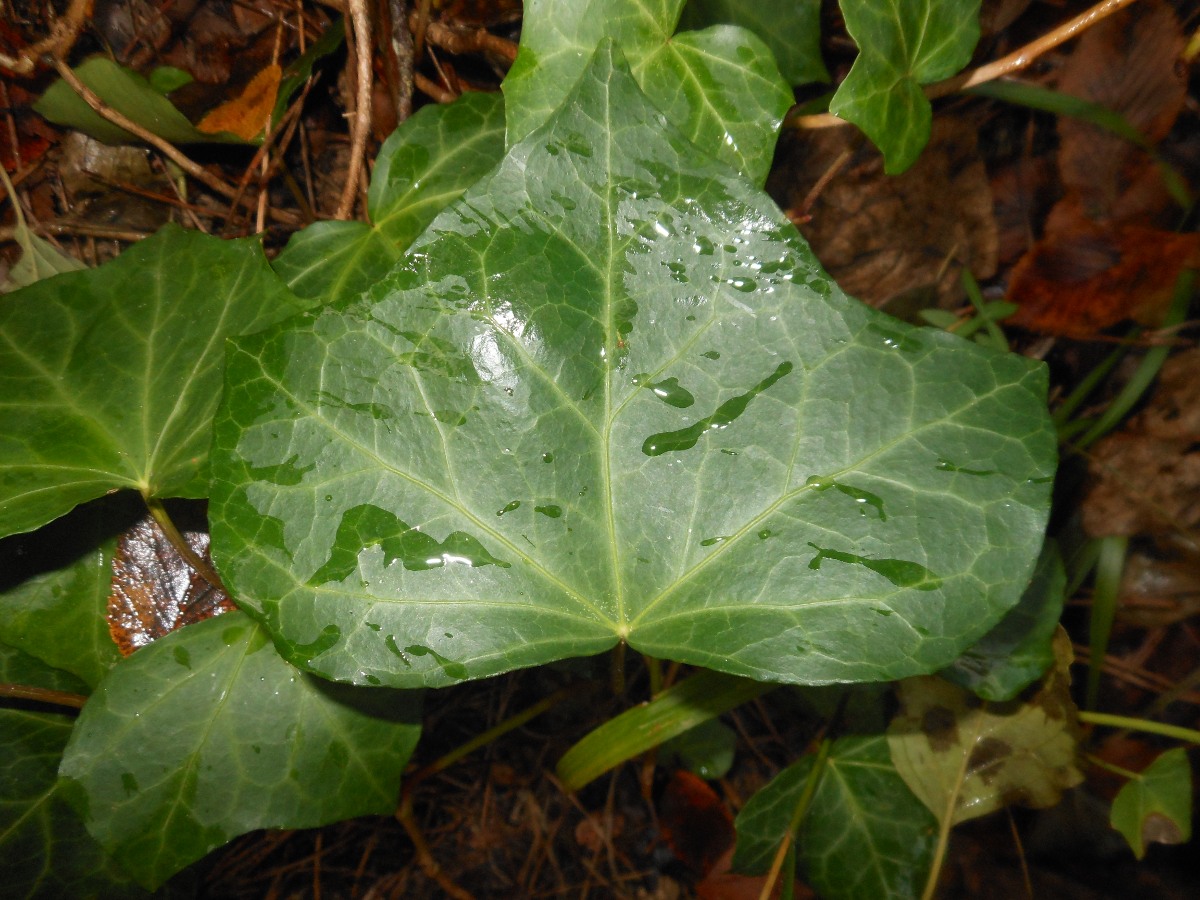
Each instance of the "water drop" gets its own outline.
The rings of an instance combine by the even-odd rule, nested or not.
[[[546,452],[541,455],[542,462],[548,464],[554,462],[554,456],[551,452]]]
[[[543,506],[534,506],[535,512],[536,512],[548,517],[556,519],[562,516],[562,508],[556,505],[545,505]]]
[[[709,538],[700,541],[700,545],[704,547],[713,546],[728,540],[730,536],[718,536]]]
[[[713,350],[709,350],[699,354],[703,357],[710,360],[716,360],[720,359],[721,355],[718,351]]]
[[[936,470],[952,472],[981,477],[985,477],[999,474],[998,470],[984,470],[967,468],[959,466],[949,460],[939,457],[935,466]]]
[[[521,506],[521,500],[513,500],[495,513],[498,517],[502,516],[517,509]]]
[[[769,529],[763,529],[758,531],[757,535],[760,540],[765,540],[775,535],[776,533]]]
[[[922,565],[908,560],[870,558],[828,548],[822,548],[811,542],[807,542],[817,553],[807,567],[813,570],[819,570],[823,560],[832,560],[844,563],[863,566],[884,577],[898,587],[909,587],[924,591],[936,590],[941,584],[941,578]]]

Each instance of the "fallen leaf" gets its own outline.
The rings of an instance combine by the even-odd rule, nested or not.
[[[248,141],[252,140],[262,133],[275,103],[282,76],[282,68],[273,62],[258,72],[237,97],[222,104],[209,112],[197,125],[198,130],[211,134],[230,132]]]
[[[108,604],[109,631],[124,656],[178,628],[233,610],[234,605],[223,591],[212,586],[186,563],[153,519],[148,515],[121,536],[113,563],[112,589]],[[193,551],[211,563],[208,533],[197,530],[187,530],[182,533]]]
[[[1086,338],[1129,318],[1148,325],[1160,324],[1167,310],[1181,270],[1200,266],[1200,233],[1181,234],[1136,226],[1101,225],[1080,220],[1075,228],[1051,234],[1039,242],[1014,265],[1005,299],[1020,306],[1007,323],[1043,333]]]
[[[664,838],[678,859],[692,870],[702,875],[709,874],[724,854],[732,847],[735,837],[732,815],[712,788],[702,779],[685,770],[679,770],[674,773],[659,802],[659,821]]]
[[[823,265],[846,292],[873,306],[881,306],[896,296],[923,289],[933,296],[924,306],[936,305],[936,298],[961,297],[959,271],[966,265],[978,279],[991,277],[996,267],[997,236],[988,177],[978,151],[975,130],[965,122],[938,118],[933,124],[930,142],[915,164],[900,176],[885,175],[881,154],[855,136],[854,129],[826,129],[805,135],[787,151],[786,162],[773,174],[769,189],[793,214],[803,213],[797,224]],[[808,209],[802,209],[808,194],[826,173],[833,175]]]
[[[1056,661],[1033,693],[1016,700],[990,704],[938,677],[926,676],[902,680],[897,687],[901,708],[887,730],[893,763],[903,779],[935,816],[957,824],[1013,804],[1042,809],[1057,804],[1063,791],[1084,780],[1077,764],[1079,726],[1069,690],[1070,640],[1061,626],[1055,638]]]
[[[1200,525],[1200,446],[1196,445],[1200,429],[1200,383],[1194,375],[1200,368],[1200,350],[1192,349],[1172,355],[1165,363],[1148,406],[1121,430],[1096,444],[1089,457],[1091,487],[1081,506],[1083,528],[1091,536],[1158,534],[1190,530]]]

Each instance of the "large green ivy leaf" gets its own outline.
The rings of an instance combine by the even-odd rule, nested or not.
[[[151,888],[231,838],[254,829],[310,827],[359,815],[391,813],[396,802],[400,776],[419,735],[419,695],[390,692],[354,692],[298,672],[279,657],[263,630],[241,613],[235,612],[180,629],[136,652],[108,676],[83,709],[59,769],[68,798],[84,818],[90,832],[140,883]]]
[[[301,308],[270,269],[256,240],[224,241],[169,226],[98,269],[60,275],[0,298],[0,535],[30,530],[66,513],[77,504],[120,488],[132,488],[150,496],[206,496],[211,417],[218,400],[223,342],[227,336],[256,330]]]
[[[883,153],[887,174],[901,173],[913,163],[929,139],[932,111],[920,85],[948,78],[967,65],[979,38],[979,0],[840,0],[847,30],[859,47],[860,54],[830,103],[829,111],[858,125]]]
[[[62,797],[56,785],[59,760],[75,722],[73,716],[27,705],[0,709],[0,880],[6,896],[25,898],[117,898],[149,896],[117,868],[85,830],[79,818]],[[86,689],[78,680],[8,646],[0,645],[0,681],[74,692]]]
[[[840,738],[833,743],[818,784],[796,838],[799,865],[806,879],[820,896],[831,900],[869,898],[905,900],[919,895],[931,863],[937,836],[937,821],[907,787],[892,765],[884,736]],[[765,873],[789,828],[796,805],[800,803],[814,766],[811,754],[783,771],[750,799],[736,819],[737,841],[733,868],[751,875]]]
[[[358,222],[319,222],[295,234],[272,265],[294,293],[303,298],[331,301],[357,295],[378,281],[433,218],[497,163],[504,150],[504,112],[501,94],[467,93],[451,104],[426,106],[401,125],[384,144],[376,160],[368,196],[368,211],[374,227]]]
[[[224,409],[214,426],[213,555],[242,606],[266,622],[290,660],[335,679],[406,686],[443,683],[605,650],[623,638],[636,650],[757,679],[808,682],[888,679],[945,666],[1018,601],[1041,543],[1055,454],[1042,365],[971,345],[941,331],[912,329],[843,296],[769,198],[686,140],[651,105],[607,45],[553,119],[510,151],[498,169],[439,217],[396,269],[369,295],[306,315],[230,348]]]
[[[820,0],[709,0],[688,0],[683,12],[681,27],[697,29],[713,24],[732,24],[747,28],[761,38],[773,54],[783,77],[791,85],[830,81],[830,77],[822,59],[820,45]]]
[[[555,111],[585,68],[597,43],[612,38],[625,52],[637,81],[669,120],[701,147],[763,184],[771,164],[780,122],[794,100],[767,46],[752,32],[730,25],[673,35],[684,0],[529,0],[525,6],[520,52],[502,86],[507,100],[507,133],[510,146],[525,137]]]
[[[961,655],[951,666],[939,673],[945,679],[968,689],[983,699],[994,701],[1009,701],[1044,674],[1054,661],[1053,639],[1062,611],[1065,598],[1066,572],[1056,542],[1048,540],[1040,556],[1031,581],[1021,599],[987,635]]]

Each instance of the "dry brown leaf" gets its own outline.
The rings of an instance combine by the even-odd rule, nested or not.
[[[1133,419],[1121,432],[1108,436],[1096,445],[1090,456],[1089,471],[1093,484],[1081,507],[1083,528],[1092,536],[1153,534],[1200,529],[1200,378],[1200,350],[1194,349],[1172,355],[1164,364],[1157,387],[1147,408]]]
[[[230,132],[249,142],[261,134],[274,107],[282,77],[282,68],[276,64],[270,64],[257,73],[237,97],[222,104],[209,112],[196,126],[198,130],[211,134]]]
[[[659,802],[659,820],[663,835],[677,858],[695,872],[705,875],[712,871],[718,861],[734,843],[735,835],[732,816],[723,802],[705,781],[685,770],[679,770],[672,776]]]
[[[997,236],[990,189],[973,126],[961,120],[935,119],[930,142],[913,167],[900,176],[885,176],[880,153],[868,146],[859,146],[853,129],[831,128],[805,134],[789,152],[785,165],[772,177],[771,190],[776,197],[786,197],[790,211],[807,213],[798,225],[822,264],[847,293],[877,307],[898,296],[921,290],[930,294],[925,306],[960,297],[959,272],[966,265],[979,278],[989,278],[996,270]],[[850,160],[836,170],[808,211],[799,209],[817,181],[848,151]]]
[[[1153,145],[1167,135],[1183,107],[1186,96],[1186,67],[1180,62],[1185,40],[1173,9],[1158,0],[1147,0],[1104,20],[1086,32],[1066,62],[1058,86],[1060,91],[1114,110],[1145,135]],[[1058,157],[1061,180],[1067,192],[1080,200],[1086,215],[1095,220],[1130,220],[1132,216],[1147,214],[1143,201],[1130,209],[1119,210],[1120,200],[1133,183],[1148,177],[1160,182],[1150,156],[1126,140],[1079,119],[1064,116],[1059,119],[1060,147]],[[1160,201],[1170,202],[1165,190],[1161,190]]]
[[[1169,306],[1180,271],[1200,265],[1200,233],[1180,234],[1137,226],[1098,225],[1084,220],[1073,229],[1064,229],[1041,240],[1013,266],[1006,298],[1020,307],[1008,323],[1039,332],[1087,338],[1128,318],[1149,325],[1160,324]]]
[[[124,656],[178,628],[235,609],[225,593],[209,584],[186,563],[153,519],[148,515],[121,536],[114,559],[112,587],[108,603],[108,617],[110,633]],[[201,531],[185,531],[184,536],[194,552],[208,560],[209,535]]]

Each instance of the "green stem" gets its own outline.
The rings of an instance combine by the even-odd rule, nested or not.
[[[1078,715],[1081,722],[1101,726],[1106,726],[1159,735],[1193,744],[1200,745],[1200,731],[1188,728],[1123,716],[1089,711],[1080,711]]]
[[[1088,762],[1093,765],[1129,780],[1139,779],[1141,776],[1137,773],[1123,768],[1107,761],[1094,754],[1089,753],[1084,756]]]
[[[587,682],[581,682],[562,688],[473,738],[413,773],[405,781],[403,794],[408,796],[417,783],[442,771],[476,750],[492,742],[507,733],[523,725],[557,705],[574,694],[594,689],[594,684]]]
[[[7,698],[23,699],[76,708],[82,708],[87,700],[86,696],[73,693],[20,684],[8,683],[0,683],[0,699]]]
[[[821,780],[832,742],[827,738],[822,740],[811,770],[806,781],[804,789],[795,806],[783,839],[777,851],[765,880],[760,900],[768,900],[780,875],[786,860],[791,856],[794,870],[794,845],[796,834],[811,804],[812,799]]]
[[[161,500],[143,494],[143,498],[150,513],[170,543],[191,568],[213,587],[228,593],[216,572],[202,557],[195,552],[171,519]]]

